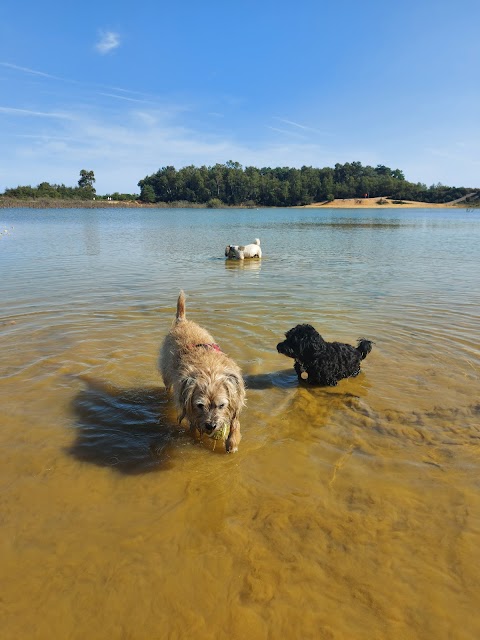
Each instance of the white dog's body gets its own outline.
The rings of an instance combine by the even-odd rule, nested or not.
[[[253,243],[244,246],[240,245],[227,245],[225,251],[225,256],[228,258],[232,258],[242,260],[246,258],[262,258],[262,251],[260,247],[260,239],[257,238]]]
[[[245,390],[243,380],[239,366],[221,350],[208,332],[197,324],[185,318],[185,298],[183,290],[178,297],[176,319],[162,346],[159,361],[159,367],[166,389],[172,390],[175,403],[179,412],[179,423],[186,416],[193,436],[196,430],[216,439],[219,434],[224,433],[226,452],[236,452],[241,438],[239,416],[245,400]]]

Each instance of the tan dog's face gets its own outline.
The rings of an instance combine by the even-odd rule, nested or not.
[[[243,401],[243,384],[235,373],[212,378],[208,377],[187,377],[182,386],[182,398],[184,402],[185,414],[190,422],[202,433],[206,433],[209,437],[213,437],[217,431],[222,430],[225,424],[229,425],[235,419]]]

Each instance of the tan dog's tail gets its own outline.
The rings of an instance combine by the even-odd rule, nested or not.
[[[256,238],[253,244],[255,244],[259,246],[260,246],[260,239]]]
[[[181,289],[177,302],[176,321],[178,322],[182,321],[186,319],[185,300],[185,295],[183,291]]]

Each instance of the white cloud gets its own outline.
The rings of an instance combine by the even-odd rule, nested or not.
[[[120,35],[114,32],[109,31],[105,32],[100,32],[100,39],[95,46],[96,50],[103,55],[108,53],[112,51],[120,46]]]
[[[156,116],[151,113],[139,111],[137,111],[134,115],[138,121],[149,127],[152,127],[157,124],[158,120],[157,116]]]
[[[68,83],[79,84],[74,80],[69,79],[61,77],[51,74],[25,67],[9,63],[4,62],[0,62],[0,66],[5,68],[24,73],[30,74],[44,78]]]
[[[47,78],[56,79],[61,79],[57,77],[43,72],[20,66],[13,64],[2,62],[0,62],[0,65],[4,67],[18,71],[22,71],[22,72],[40,76]]]
[[[304,139],[306,139],[306,136],[299,133],[295,131],[289,131],[275,127],[269,126],[266,127],[271,130],[288,136],[293,137]]]
[[[293,121],[278,117],[275,117],[275,119],[285,124],[289,125],[293,127],[299,128],[303,130],[309,131],[323,135],[326,135],[326,132],[320,131],[319,130]]]
[[[152,100],[146,100],[117,95],[115,94],[106,93],[98,92],[100,93],[98,94],[103,96],[131,102],[147,104],[152,104]]]
[[[137,181],[153,173],[161,166],[172,165],[178,168],[192,164],[197,166],[223,163],[230,159],[238,161],[244,166],[300,166],[304,164],[316,166],[328,166],[337,161],[337,154],[318,145],[304,142],[279,144],[269,143],[251,145],[230,136],[208,135],[203,132],[179,123],[179,107],[173,107],[167,110],[129,110],[113,118],[100,112],[96,113],[72,112],[60,136],[57,128],[44,129],[38,137],[32,136],[25,140],[25,144],[16,144],[7,164],[8,169],[2,176],[5,184],[0,185],[0,193],[4,188],[24,184],[37,184],[45,180],[56,183],[75,184],[80,168],[87,167],[95,172],[98,193],[127,192],[138,192]]]
[[[271,135],[262,141],[262,135],[252,136],[252,140],[241,139],[232,124],[231,133],[208,132],[197,126],[188,126],[190,108],[178,104],[136,108],[130,101],[116,100],[105,110],[84,100],[69,109],[37,109],[32,105],[26,109],[0,106],[0,139],[5,140],[0,179],[0,194],[5,188],[25,184],[38,184],[43,181],[76,185],[80,168],[85,167],[95,172],[98,193],[138,192],[137,181],[164,166],[211,165],[232,159],[246,166],[284,166],[299,167],[303,165],[321,167],[357,160],[374,166],[379,163],[401,168],[409,180],[473,186],[478,182],[478,139],[473,139],[467,148],[460,149],[446,143],[441,149],[383,149],[372,143],[349,141],[332,145],[319,144],[308,138],[304,126],[294,126],[286,122],[284,128],[270,127]],[[456,173],[451,171],[454,152]],[[259,125],[258,133],[265,126]],[[228,130],[228,121],[223,129]]]
[[[53,112],[43,112],[23,109],[6,107],[0,107],[0,113],[3,113],[11,115],[26,116],[42,117],[53,118],[65,119],[67,120],[71,119],[71,115]]]

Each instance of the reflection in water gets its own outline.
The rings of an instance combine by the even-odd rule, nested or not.
[[[456,210],[363,211],[262,210],[111,210],[101,211],[2,211],[3,219],[16,230],[1,246],[2,300],[0,349],[2,532],[2,638],[221,638],[436,639],[480,638],[478,565],[480,520],[479,461],[480,292],[478,284],[479,214]],[[157,372],[158,347],[171,324],[179,288],[187,292],[187,316],[203,325],[243,369],[247,390],[240,453],[230,456],[207,440],[195,441],[176,420],[175,410]],[[341,381],[335,389],[299,385],[294,370],[274,348],[289,327],[308,321],[327,339],[351,343],[362,334],[376,343],[357,378]],[[260,236],[265,257],[260,261],[224,261],[226,238]]]
[[[252,258],[252,259],[237,260],[231,259],[225,259],[225,268],[228,270],[245,270],[256,271],[261,269],[261,265],[262,261],[261,259]]]
[[[329,228],[351,230],[356,229],[390,229],[394,230],[401,227],[412,226],[416,226],[414,222],[408,223],[402,222],[398,219],[389,218],[388,220],[382,219],[372,218],[361,220],[357,218],[341,218],[343,219],[334,218],[330,219],[324,218],[320,220],[310,221],[298,221],[292,224],[284,221],[283,225],[291,231],[297,230],[304,231],[313,230],[321,228]]]
[[[89,216],[82,219],[83,232],[84,236],[85,250],[86,255],[91,256],[98,256],[100,253],[100,236],[98,224],[98,219],[96,215],[97,211],[92,209]]]

